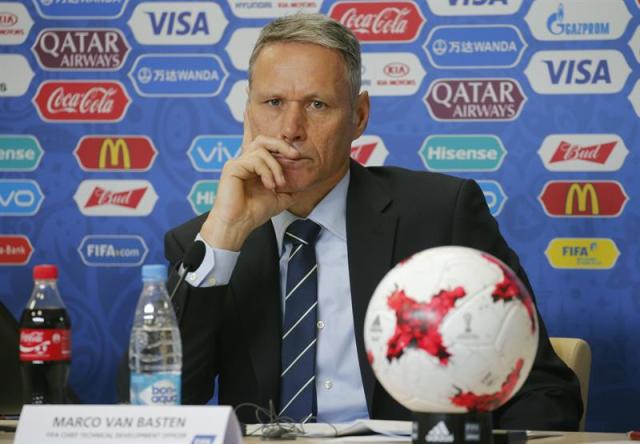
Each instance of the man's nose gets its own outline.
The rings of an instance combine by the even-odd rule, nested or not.
[[[294,102],[290,102],[289,106],[287,106],[284,112],[281,130],[281,138],[289,143],[306,139],[306,133],[305,129],[306,117],[304,114],[304,108],[300,103]]]

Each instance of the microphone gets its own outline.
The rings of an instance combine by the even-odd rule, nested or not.
[[[187,250],[182,261],[182,266],[184,270],[170,296],[170,300],[172,300],[180,287],[181,287],[188,273],[195,271],[202,263],[205,257],[206,249],[204,242],[199,240],[193,242]]]

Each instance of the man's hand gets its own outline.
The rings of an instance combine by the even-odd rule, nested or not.
[[[299,152],[283,140],[259,135],[254,137],[248,114],[245,111],[243,140],[240,157],[228,160],[223,168],[214,205],[201,229],[200,234],[211,247],[239,251],[247,236],[256,228],[264,223],[271,217],[289,207],[294,201],[294,194],[277,191],[285,186],[285,177],[281,166],[274,157],[275,153],[286,158],[295,159],[299,157]]]

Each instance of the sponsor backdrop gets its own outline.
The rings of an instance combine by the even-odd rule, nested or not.
[[[134,309],[140,289],[140,264],[163,261],[163,234],[167,229],[211,208],[223,162],[239,154],[248,57],[259,30],[270,18],[300,10],[327,13],[355,31],[363,45],[363,84],[372,97],[372,116],[366,135],[353,143],[353,157],[366,165],[398,165],[417,170],[440,171],[477,179],[504,234],[526,266],[551,335],[584,337],[594,350],[587,428],[596,431],[624,431],[636,426],[640,360],[640,255],[638,194],[640,87],[640,8],[635,0],[482,0],[362,1],[280,0],[156,1],[112,0],[0,0],[0,299],[18,318],[31,290],[31,267],[48,261],[61,267],[60,287],[73,323],[72,387],[84,403],[115,403],[115,367],[127,344]]]

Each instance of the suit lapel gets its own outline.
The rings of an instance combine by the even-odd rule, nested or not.
[[[370,299],[377,285],[392,265],[397,219],[396,215],[387,210],[391,202],[390,194],[371,173],[358,164],[352,162],[350,183],[347,198],[346,220],[347,232],[348,259],[354,324],[359,363],[370,416],[373,412],[373,393],[375,385],[375,378],[367,358],[363,336],[365,314]]]
[[[280,335],[282,319],[280,289],[279,258],[275,236],[272,225],[270,220],[252,233],[245,242],[234,271],[234,275],[239,277],[230,282],[237,314],[242,323],[246,341],[259,388],[259,398],[264,407],[271,398],[277,406],[279,401],[280,345],[281,347]]]

